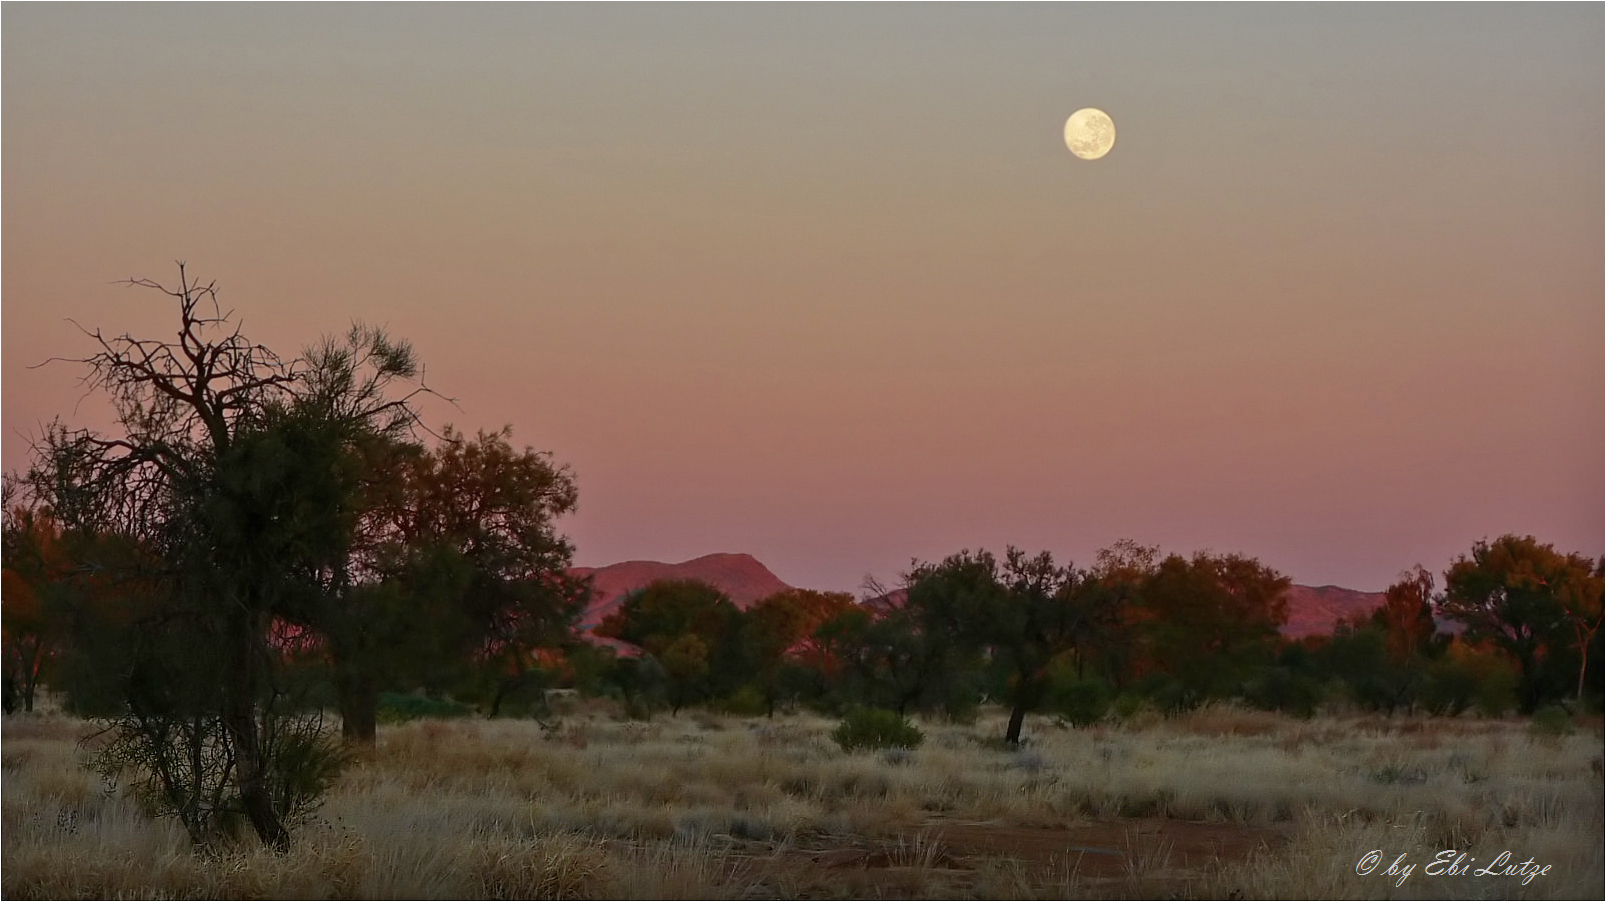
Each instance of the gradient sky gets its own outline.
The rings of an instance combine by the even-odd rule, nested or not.
[[[27,366],[89,347],[65,317],[112,330],[165,335],[174,310],[118,278],[174,279],[176,258],[217,284],[251,336],[289,354],[355,318],[387,326],[419,349],[432,386],[459,403],[426,406],[429,423],[499,428],[573,466],[581,511],[564,522],[582,565],[748,551],[793,585],[845,590],[966,547],[1049,549],[1080,564],[1114,540],[1251,554],[1302,583],[1379,590],[1414,563],[1439,571],[1478,539],[1515,531],[1597,557],[1603,552],[1603,12],[1599,4],[1431,6],[671,6],[6,5],[3,10],[3,467],[22,468],[44,421],[104,424],[101,399],[83,399],[74,365]],[[1062,144],[1063,120],[1084,105],[1112,114],[1119,140],[1107,158],[1080,162]]]

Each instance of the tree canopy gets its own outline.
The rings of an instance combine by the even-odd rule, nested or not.
[[[1602,562],[1576,553],[1564,554],[1530,536],[1507,535],[1475,543],[1469,555],[1461,555],[1445,573],[1445,594],[1439,610],[1465,624],[1469,640],[1486,640],[1510,655],[1520,668],[1519,705],[1528,714],[1577,674],[1577,696],[1581,697],[1592,644],[1602,622]]]
[[[330,658],[348,739],[372,741],[377,686],[423,667],[490,674],[492,707],[529,672],[531,645],[566,643],[587,587],[566,574],[573,548],[553,522],[576,505],[574,478],[546,454],[511,448],[508,429],[467,439],[448,428],[432,450],[421,444],[414,400],[427,390],[411,346],[360,323],[288,360],[248,339],[219,304],[215,286],[193,281],[181,263],[177,287],[135,279],[176,301],[178,328],[172,341],[87,331],[97,350],[82,360],[90,387],[109,397],[119,425],[109,436],[53,424],[41,442],[26,481],[30,494],[64,534],[83,537],[75,570],[96,575],[101,602],[76,611],[74,662],[89,678],[78,682],[113,721],[103,757],[112,771],[130,763],[141,769],[145,797],[182,819],[197,843],[209,843],[236,813],[271,847],[288,846],[287,819],[306,809],[337,756],[325,746],[318,706],[300,698],[287,674],[293,649],[322,646]],[[7,516],[7,566],[22,565],[33,530]],[[8,636],[27,632],[21,606],[29,587],[8,610]]]

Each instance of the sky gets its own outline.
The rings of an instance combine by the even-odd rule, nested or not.
[[[614,5],[5,5],[0,16],[2,466],[22,470],[45,422],[109,426],[103,399],[84,393],[76,365],[42,360],[89,353],[74,323],[159,338],[175,325],[173,306],[118,279],[176,280],[175,260],[217,286],[249,336],[289,355],[358,319],[412,341],[440,395],[421,411],[431,426],[499,429],[572,468],[580,509],[561,523],[583,565],[749,552],[793,586],[848,591],[966,548],[1046,550],[1081,565],[1114,541],[1251,555],[1300,583],[1379,591],[1414,564],[1440,572],[1478,540],[1515,532],[1599,558],[1603,550],[1603,265],[1603,14],[1600,5]],[[1067,152],[1064,119],[1090,105],[1114,118],[1116,147],[1094,162]]]

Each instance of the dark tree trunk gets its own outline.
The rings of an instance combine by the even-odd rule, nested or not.
[[[289,848],[289,835],[273,803],[262,746],[261,725],[257,718],[261,660],[261,641],[266,632],[266,624],[258,622],[260,618],[250,614],[236,614],[230,617],[227,636],[234,665],[227,681],[223,709],[224,724],[234,747],[237,784],[244,813],[262,842],[279,853]]]
[[[40,644],[36,642],[30,648],[24,671],[22,690],[22,697],[24,712],[33,713],[37,687],[40,681],[40,665],[44,658],[44,651]]]
[[[1006,731],[1005,742],[1011,745],[1018,745],[1020,741],[1020,734],[1026,714],[1036,707],[1042,695],[1044,678],[1036,674],[1017,677],[1012,708]]]
[[[1005,740],[1006,744],[1017,745],[1020,740],[1020,734],[1024,719],[1029,707],[1023,699],[1017,698],[1012,709],[1006,732]]]
[[[338,674],[336,682],[337,699],[342,720],[342,739],[347,745],[372,746],[376,743],[378,698],[379,692],[377,682],[369,676],[350,672]]]
[[[1531,716],[1539,707],[1543,692],[1538,656],[1531,646],[1520,645],[1515,649],[1519,667],[1518,690],[1518,712],[1524,716]]]
[[[520,691],[532,682],[532,675],[529,671],[521,669],[516,675],[498,681],[487,714],[487,719],[494,719],[499,716],[502,705],[512,696]]]
[[[355,653],[350,644],[337,639],[331,642],[334,670],[334,681],[339,711],[342,721],[342,739],[347,745],[372,747],[376,741],[379,683],[373,674],[359,663],[361,656]]]

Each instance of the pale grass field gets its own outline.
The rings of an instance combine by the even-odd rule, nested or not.
[[[1033,717],[1024,749],[1008,751],[989,740],[1002,734],[1002,714],[988,714],[972,726],[922,722],[928,740],[915,752],[843,754],[827,737],[835,722],[805,714],[768,720],[685,713],[644,723],[617,720],[598,708],[568,714],[553,731],[529,721],[426,721],[381,729],[377,752],[350,768],[286,857],[253,847],[197,856],[175,824],[150,821],[79,765],[84,723],[52,715],[6,718],[3,729],[3,896],[21,898],[956,898],[1601,898],[1603,894],[1602,736],[1598,719],[1567,737],[1534,737],[1520,721],[1328,718],[1305,721],[1219,707],[1170,721],[1150,716],[1125,725],[1073,730]],[[1551,869],[1525,885],[1520,878],[1422,873],[1443,848],[1467,852],[1481,867],[1505,851]],[[1153,824],[1180,822],[1221,837],[1222,855],[1204,860],[1153,840]],[[1417,868],[1403,883],[1382,873],[1402,853]],[[1373,874],[1357,875],[1358,860],[1375,848],[1385,857]]]

